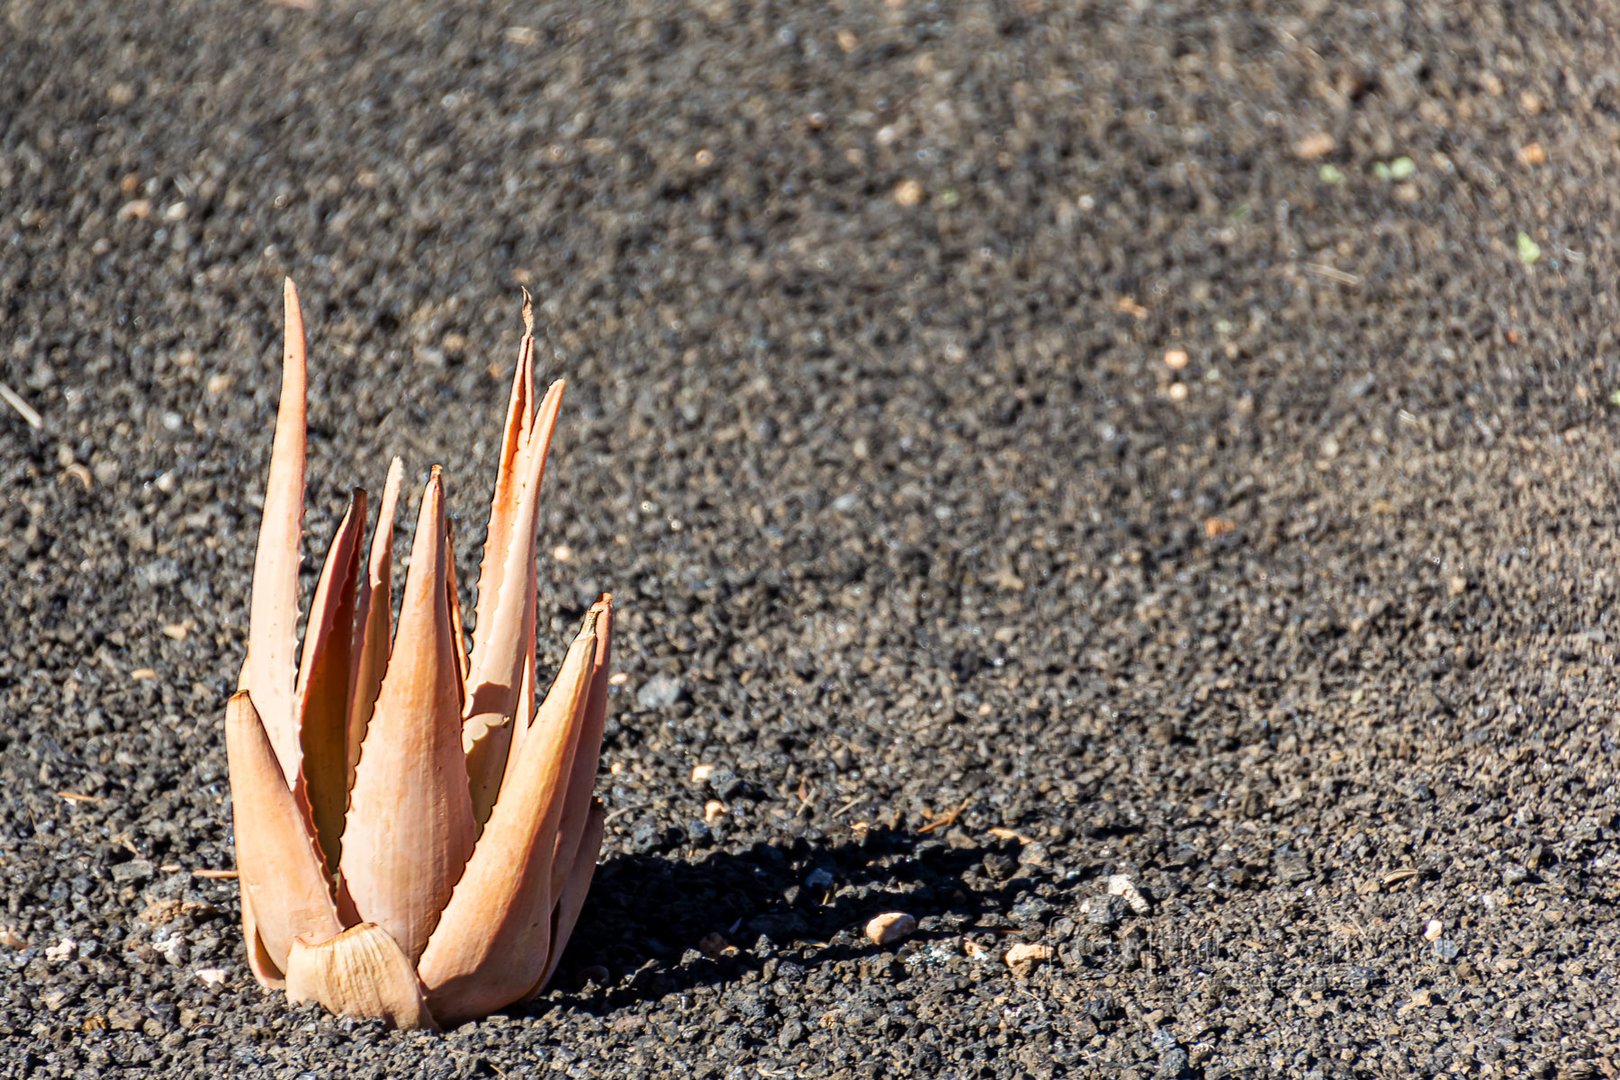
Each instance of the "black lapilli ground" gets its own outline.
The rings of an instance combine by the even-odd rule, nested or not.
[[[1617,18],[1613,5],[834,2],[767,4],[86,3],[14,0],[0,9],[0,376],[42,421],[0,409],[0,1074],[97,1077],[117,1068],[189,1075],[662,1076],[1616,1076],[1620,1006],[1616,444]],[[553,987],[532,1005],[436,1036],[335,1019],[259,990],[245,966],[235,883],[192,873],[233,866],[221,715],[244,650],[248,584],[277,387],[281,275],[299,282],[312,335],[309,550],[324,550],[352,484],[380,488],[389,454],[446,467],[464,589],[476,567],[524,285],[535,294],[548,375],[570,380],[543,512],[546,670],[597,593],[615,593],[617,670],[599,788],[611,812],[595,891]],[[862,928],[887,910],[916,916],[915,935],[877,947]],[[1147,897],[1142,911],[1107,890],[1119,874]]]

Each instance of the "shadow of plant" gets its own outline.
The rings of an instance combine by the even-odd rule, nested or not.
[[[551,988],[532,1005],[536,1011],[561,1005],[606,1012],[703,985],[734,981],[778,956],[807,967],[893,951],[871,944],[861,931],[876,914],[899,909],[929,920],[912,938],[924,940],[958,935],[992,913],[1006,912],[1038,885],[1017,863],[1017,844],[948,842],[931,836],[875,828],[859,841],[813,841],[800,837],[778,844],[759,843],[739,852],[715,851],[696,861],[657,855],[618,855],[599,866],[585,913]],[[602,978],[606,968],[607,990],[589,986],[590,978]]]

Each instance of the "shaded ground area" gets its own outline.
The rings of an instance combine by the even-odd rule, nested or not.
[[[38,430],[0,407],[0,1054],[6,1074],[100,1075],[119,1065],[196,1074],[517,1075],[537,1064],[583,1076],[1616,1076],[1620,847],[1616,411],[1620,94],[1615,5],[1301,4],[929,3],[532,5],[85,3],[0,4],[0,378],[43,416]],[[601,787],[612,811],[596,892],[554,988],[531,1008],[434,1038],[331,1019],[260,992],[244,968],[235,885],[190,873],[232,865],[221,714],[244,648],[248,577],[274,406],[281,274],[300,282],[313,335],[310,535],[323,547],[352,483],[380,489],[388,451],[447,466],[462,567],[475,566],[525,283],[568,391],[545,522],[550,665],[589,598],[611,587],[623,632]],[[869,945],[861,926],[886,909],[914,913],[919,933],[893,949]],[[1144,913],[1105,895],[1115,873],[1147,894]],[[1052,950],[1013,971],[1003,956],[1020,942]]]

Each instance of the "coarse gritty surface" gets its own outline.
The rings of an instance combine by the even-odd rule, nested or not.
[[[119,1064],[183,1075],[517,1076],[539,1065],[583,1076],[1616,1075],[1620,951],[1616,411],[1620,105],[1615,4],[1196,4],[1192,3],[540,4],[10,2],[0,7],[0,378],[44,416],[38,431],[0,405],[0,806],[0,1073],[101,1076]],[[546,374],[570,379],[544,515],[545,678],[597,592],[618,598],[618,671],[599,784],[611,811],[596,890],[554,986],[531,1006],[435,1037],[331,1018],[259,990],[244,966],[235,883],[190,873],[233,865],[221,715],[243,653],[249,576],[275,408],[281,275],[298,280],[312,333],[310,487],[304,604],[350,485],[380,490],[389,452],[447,468],[463,589],[474,579],[525,283],[536,296]],[[916,935],[888,948],[866,942],[866,920],[896,909],[918,917]],[[1124,873],[1149,897],[1141,913],[1105,892]],[[1016,943],[1050,946],[1045,962],[1005,963]]]

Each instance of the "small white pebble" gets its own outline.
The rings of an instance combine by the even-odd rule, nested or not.
[[[1123,874],[1115,874],[1108,877],[1106,888],[1108,894],[1121,897],[1132,911],[1138,915],[1147,914],[1151,909],[1151,903],[1139,890],[1128,876]]]
[[[707,781],[716,771],[716,767],[712,764],[698,764],[693,766],[690,776],[691,782],[695,784]]]
[[[45,955],[48,961],[59,963],[71,961],[76,958],[78,951],[78,943],[73,938],[64,938],[60,942],[45,949]]]
[[[153,935],[152,949],[168,963],[176,966],[186,963],[189,958],[189,947],[185,938],[179,934],[167,932],[161,929]]]
[[[866,924],[865,931],[866,935],[875,945],[886,946],[895,944],[912,934],[917,928],[917,921],[911,914],[898,912],[888,912],[875,917]]]
[[[1433,941],[1437,940],[1442,934],[1444,930],[1442,922],[1437,919],[1431,919],[1426,924],[1423,931],[1423,935],[1426,940]]]
[[[228,970],[221,968],[204,968],[196,970],[196,975],[204,985],[214,987],[224,985],[228,977]]]

